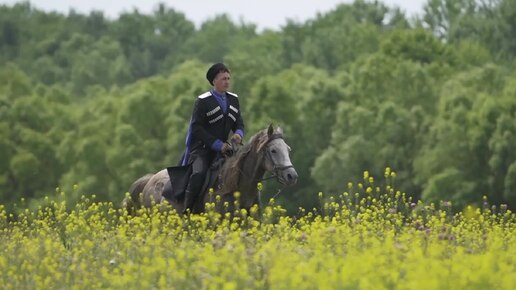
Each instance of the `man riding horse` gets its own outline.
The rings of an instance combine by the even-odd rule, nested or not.
[[[192,210],[193,204],[197,197],[201,194],[202,186],[208,170],[218,153],[223,155],[227,155],[231,153],[233,149],[231,145],[227,142],[228,136],[233,132],[231,139],[235,144],[241,144],[244,133],[244,123],[242,118],[237,94],[232,93],[228,91],[230,83],[230,71],[223,63],[216,63],[209,68],[206,75],[207,79],[212,86],[211,90],[198,96],[196,100],[187,133],[186,142],[186,148],[181,161],[181,166],[191,165],[191,172],[185,193],[184,206],[184,211]]]
[[[158,204],[170,206],[180,213],[199,213],[204,211],[206,202],[221,201],[216,209],[220,213],[232,210],[226,209],[225,204],[233,204],[237,198],[234,192],[239,192],[238,204],[247,210],[259,202],[257,183],[264,179],[264,173],[269,172],[282,186],[290,186],[297,182],[298,176],[289,156],[290,148],[284,139],[283,130],[279,127],[275,128],[271,125],[252,136],[246,144],[242,146],[242,138],[245,133],[237,95],[227,91],[229,86],[230,76],[229,70],[223,63],[216,63],[208,71],[206,77],[213,87],[210,91],[198,96],[192,114],[186,140],[186,148],[179,166],[165,168],[153,173],[146,174],[133,182],[123,203],[128,212],[133,213],[142,206],[148,208]],[[234,149],[227,141],[229,135],[232,143],[239,146],[239,150],[223,163],[212,164],[217,156],[223,155],[230,156]],[[214,190],[211,194],[207,194],[211,184]]]

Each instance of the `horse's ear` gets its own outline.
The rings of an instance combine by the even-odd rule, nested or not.
[[[274,133],[274,129],[272,123],[271,123],[268,128],[268,132],[267,133],[269,137]]]
[[[281,127],[277,127],[276,132],[279,134],[283,135],[283,129]]]

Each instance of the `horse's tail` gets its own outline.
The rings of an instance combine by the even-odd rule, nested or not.
[[[129,191],[129,195],[124,198],[123,202],[123,206],[130,214],[134,214],[134,213],[141,205],[140,194],[142,193],[145,186],[153,175],[149,173],[143,176],[138,179],[130,186]]]

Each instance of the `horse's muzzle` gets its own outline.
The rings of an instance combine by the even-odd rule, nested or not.
[[[278,170],[276,174],[280,183],[288,186],[293,185],[297,182],[298,176],[298,175],[294,167],[286,167],[286,168]]]

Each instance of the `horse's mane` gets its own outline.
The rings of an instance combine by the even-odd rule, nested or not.
[[[222,189],[223,187],[223,193],[232,193],[238,190],[239,177],[243,167],[243,162],[249,154],[255,155],[262,154],[261,151],[262,147],[268,142],[268,136],[267,131],[268,130],[264,129],[252,136],[248,143],[241,147],[235,154],[235,155],[227,159],[221,171],[221,178],[220,182],[223,182]]]

